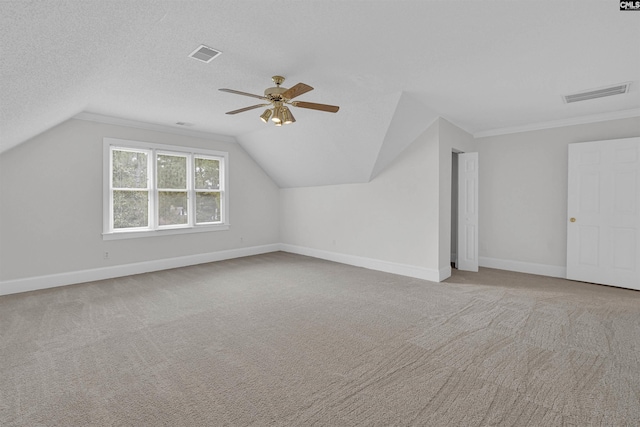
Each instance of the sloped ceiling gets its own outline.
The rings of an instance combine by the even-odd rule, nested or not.
[[[82,112],[175,127],[177,122],[192,123],[188,130],[233,136],[281,187],[308,186],[369,181],[439,115],[473,134],[547,123],[640,115],[640,50],[640,13],[619,11],[617,1],[351,1],[347,0],[271,1],[45,1],[0,1],[0,150],[6,150]],[[224,112],[259,103],[254,99],[217,91],[223,86],[260,95],[277,73],[286,77],[285,88],[302,81],[316,88],[299,99],[341,106],[337,114],[294,108],[297,123],[277,129],[258,120],[261,109],[230,116]],[[566,105],[560,95],[630,81],[630,94]],[[186,56],[202,43],[224,52],[208,65]]]

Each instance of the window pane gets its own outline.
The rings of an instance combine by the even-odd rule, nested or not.
[[[219,189],[219,161],[210,159],[200,158],[195,158],[195,189]]]
[[[113,195],[113,207],[114,229],[137,227],[148,227],[148,191],[122,191],[114,190]]]
[[[166,155],[157,155],[157,163],[158,189],[186,189],[187,175],[187,161],[186,157]]]
[[[159,192],[159,225],[169,225],[186,224],[188,223],[187,202],[187,192]]]
[[[123,151],[119,150],[112,150],[113,179],[113,188],[147,188],[147,154],[142,152]]]
[[[196,195],[196,223],[219,222],[221,217],[220,212],[220,193],[216,192],[198,192]]]

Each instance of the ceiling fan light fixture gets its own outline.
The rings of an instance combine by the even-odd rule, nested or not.
[[[264,123],[268,123],[268,121],[272,114],[272,112],[270,109],[266,109],[260,117],[260,118]]]
[[[283,119],[283,124],[290,124],[295,122],[296,121],[294,117],[289,108],[285,106],[284,108],[283,106],[283,115],[282,113]]]
[[[283,121],[283,108],[279,106],[275,106],[273,110],[273,115],[271,119],[276,125],[281,125]]]

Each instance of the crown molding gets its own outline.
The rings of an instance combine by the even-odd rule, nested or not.
[[[237,143],[236,138],[231,136],[212,133],[179,128],[175,128],[170,126],[138,121],[116,117],[87,112],[81,112],[71,118],[82,120],[102,123],[123,126],[174,134],[231,143]]]
[[[640,117],[640,108],[586,116],[560,120],[544,122],[515,127],[501,128],[477,132],[473,134],[474,138],[478,138],[533,131],[569,126],[586,124],[605,121],[629,118],[636,117]]]

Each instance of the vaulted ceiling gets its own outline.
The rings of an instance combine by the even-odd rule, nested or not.
[[[281,187],[365,182],[381,170],[400,150],[439,116],[476,135],[543,125],[640,115],[640,12],[620,11],[615,1],[358,1],[343,0],[201,1],[4,1],[0,3],[0,150],[4,151],[82,112],[178,128],[177,122],[188,122],[190,131],[233,136]],[[298,99],[341,106],[337,114],[293,108],[297,123],[277,128],[258,119],[261,108],[232,116],[224,112],[259,103],[256,99],[217,91],[224,87],[261,95],[275,74],[286,76],[285,88],[302,81],[316,88]],[[561,95],[631,81],[631,89],[628,94],[565,105]],[[224,52],[208,65],[187,56],[202,43]]]

